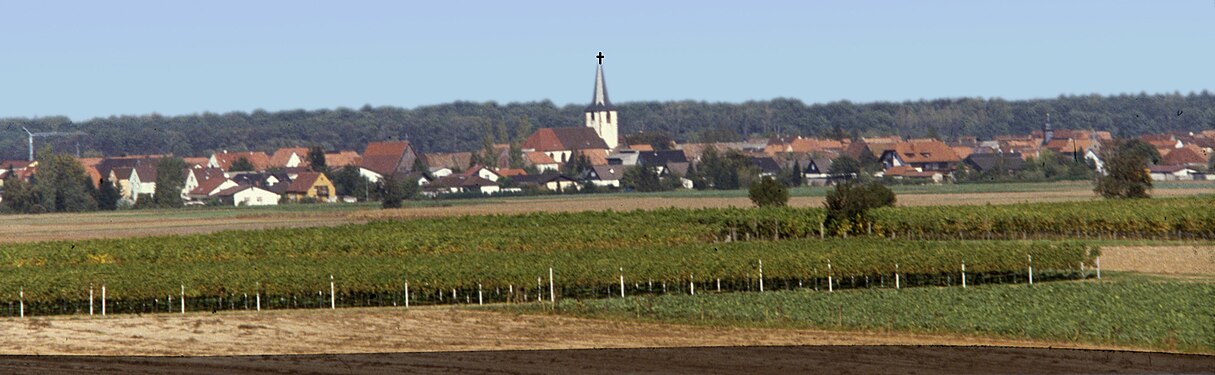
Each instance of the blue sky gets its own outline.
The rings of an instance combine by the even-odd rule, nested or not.
[[[606,74],[613,102],[681,99],[738,102],[790,96],[811,103],[845,100],[860,102],[967,96],[1015,99],[1053,97],[1062,94],[1188,92],[1215,88],[1215,1],[877,1],[785,2],[599,1],[595,2],[405,1],[0,1],[0,117],[68,116],[75,120],[114,115],[156,113],[168,115],[210,112],[357,107],[364,104],[411,107],[459,100],[508,102],[550,100],[560,105],[590,101],[596,52],[604,51]]]

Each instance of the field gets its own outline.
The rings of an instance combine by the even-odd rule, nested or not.
[[[344,361],[391,368],[413,364],[458,370],[513,369],[537,363],[573,363],[578,358],[616,358],[625,363],[660,359],[680,369],[682,357],[738,362],[803,353],[809,358],[790,367],[814,362],[862,364],[886,350],[916,373],[927,355],[990,373],[993,358],[1054,358],[1023,363],[1027,372],[1043,368],[1089,369],[1095,359],[1059,350],[991,349],[967,355],[964,348],[917,349],[914,345],[963,345],[1164,351],[1215,354],[1215,315],[1203,307],[1215,296],[1215,199],[1209,196],[1125,202],[1094,201],[1085,184],[1015,186],[1016,193],[992,186],[901,187],[900,207],[876,211],[874,225],[848,238],[821,238],[821,198],[813,188],[795,191],[794,208],[774,210],[726,208],[750,206],[744,197],[719,192],[561,196],[422,202],[401,210],[379,210],[367,205],[297,206],[6,217],[0,262],[0,315],[15,316],[23,305],[26,318],[0,319],[0,333],[13,339],[0,344],[0,354],[204,355],[441,352],[441,356],[413,355],[228,358],[195,362],[230,373],[276,365],[289,369]],[[88,292],[106,285],[110,316],[88,316]],[[1139,369],[1203,369],[1211,357],[1175,356],[1165,361],[1177,367],[1144,366]],[[1186,196],[1211,193],[1206,184],[1158,188],[1157,196]],[[46,365],[90,366],[88,359],[2,358]],[[809,349],[807,345],[911,345],[840,352],[835,348]],[[1133,353],[1114,352],[1126,371],[1145,358]],[[567,351],[571,349],[705,347],[701,349]],[[164,370],[174,359],[125,362]],[[498,362],[497,367],[454,363],[442,357]],[[340,309],[329,310],[331,282]],[[966,264],[968,288],[960,288],[962,262]],[[1025,286],[1030,264],[1038,283]],[[1098,255],[1105,274],[1095,281]],[[404,309],[406,280],[412,307]],[[562,349],[537,357],[535,349]],[[793,347],[743,348],[739,346],[789,345]],[[151,226],[151,234],[128,229]],[[178,312],[184,294],[188,312]],[[555,291],[557,307],[546,303]]]
[[[533,197],[475,199],[413,202],[410,207],[396,210],[381,210],[370,204],[297,205],[264,208],[199,208],[183,210],[148,210],[101,213],[30,215],[0,215],[0,243],[31,242],[37,241],[210,233],[224,230],[324,226],[366,222],[373,219],[396,218],[421,218],[491,214],[518,214],[534,212],[567,212],[667,208],[696,208],[751,207],[744,190],[720,192],[627,193],[590,195],[560,195]],[[1028,202],[1087,201],[1097,199],[1088,182],[1055,182],[1051,183],[984,184],[893,187],[899,194],[899,206],[1010,204]],[[1153,192],[1158,197],[1190,196],[1215,193],[1215,184],[1201,182],[1160,184]],[[792,191],[791,205],[795,207],[821,207],[825,188],[799,188]]]

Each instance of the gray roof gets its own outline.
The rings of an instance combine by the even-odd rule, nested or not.
[[[1007,170],[1016,171],[1024,169],[1025,165],[1024,161],[1020,153],[1013,152],[1011,153],[998,154],[994,153],[977,153],[969,155],[964,161],[972,167],[979,171],[983,171],[990,170],[996,167],[998,160],[1003,159],[1003,168]]]
[[[750,159],[752,163],[764,172],[776,174],[781,172],[781,168],[777,162],[773,158],[769,157],[751,157]]]
[[[595,85],[592,102],[585,111],[590,112],[608,110],[615,110],[615,107],[611,104],[609,99],[605,81],[602,63],[597,65]]]
[[[623,172],[626,167],[621,165],[601,165],[599,166],[592,166],[592,170],[597,178],[598,180],[605,181],[620,180],[623,176]]]

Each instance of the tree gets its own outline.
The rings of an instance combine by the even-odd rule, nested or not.
[[[118,206],[118,201],[122,198],[121,187],[116,185],[107,179],[103,178],[99,180],[99,186],[96,199],[97,201],[99,210],[116,210]]]
[[[352,166],[346,166],[338,170],[329,174],[331,180],[335,186],[336,194],[340,196],[350,196],[355,197],[361,201],[380,200],[380,189],[374,186],[375,184],[361,175],[358,167]]]
[[[5,212],[24,213],[38,213],[43,211],[31,184],[17,177],[11,175],[5,180],[3,192],[2,207]]]
[[[383,178],[382,193],[383,200],[382,207],[386,209],[393,208],[401,208],[403,200],[411,199],[418,192],[418,184],[417,179],[411,178],[406,179],[395,175],[390,175]]]
[[[831,164],[828,168],[827,173],[833,177],[843,177],[847,179],[853,179],[859,176],[863,173],[861,163],[852,157],[845,155],[841,155],[832,160]]]
[[[96,210],[97,206],[95,195],[90,190],[92,182],[85,172],[84,168],[74,157],[64,154],[55,154],[48,148],[39,155],[39,166],[37,174],[33,178],[33,190],[42,209],[48,212],[75,212]]]
[[[621,179],[621,182],[624,187],[640,192],[649,192],[660,191],[664,189],[660,176],[657,173],[652,167],[638,165],[629,167],[625,169]]]
[[[865,184],[849,181],[835,185],[834,189],[828,192],[825,202],[827,213],[825,224],[830,232],[842,234],[857,233],[863,233],[870,220],[867,214],[870,209],[895,205],[896,199],[892,190],[877,182],[870,182]]]
[[[256,167],[245,157],[240,157],[229,166],[229,171],[234,172],[241,172],[254,171]]]
[[[764,177],[759,181],[752,184],[749,188],[749,198],[757,207],[782,207],[786,206],[789,198],[788,190],[783,184],[770,177]]]
[[[800,160],[795,160],[794,165],[789,169],[782,171],[781,182],[788,187],[798,187],[802,185],[804,178],[803,170],[800,164]]]
[[[160,159],[156,166],[157,175],[155,181],[156,181],[155,192],[153,196],[153,202],[155,207],[167,208],[174,208],[183,206],[182,191],[184,187],[188,165],[181,158],[175,157],[165,157]]]
[[[1146,169],[1151,153],[1146,152],[1137,144],[1137,140],[1117,139],[1101,150],[1101,157],[1105,164],[1106,174],[1097,176],[1094,191],[1108,199],[1147,198],[1152,187],[1150,176]]]
[[[315,172],[328,173],[329,171],[324,150],[319,146],[312,146],[308,152],[307,159],[311,170]]]

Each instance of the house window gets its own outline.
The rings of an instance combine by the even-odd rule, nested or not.
[[[329,195],[329,191],[327,186],[317,186],[315,189],[316,195],[319,197],[328,197]]]

